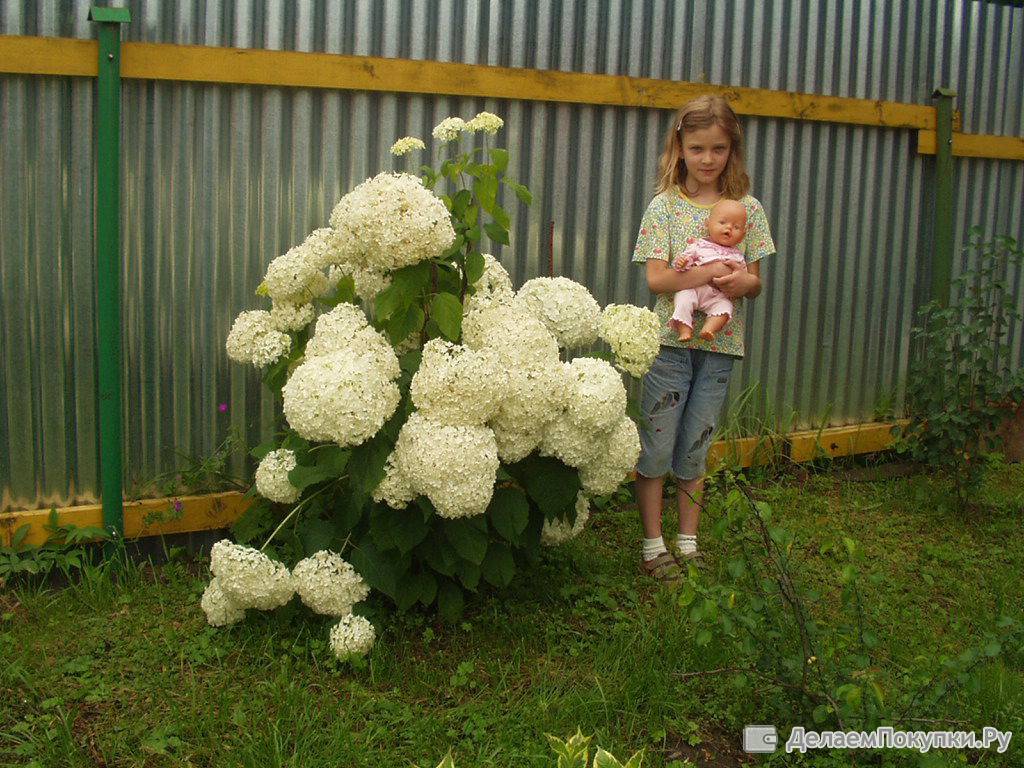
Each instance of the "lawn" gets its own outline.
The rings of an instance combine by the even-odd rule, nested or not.
[[[293,604],[270,615],[251,612],[242,624],[221,630],[208,627],[197,603],[208,579],[207,562],[179,557],[164,565],[128,565],[114,581],[106,569],[88,569],[68,588],[10,583],[0,595],[0,764],[50,766],[435,766],[451,748],[456,766],[553,766],[545,733],[566,737],[579,729],[624,761],[635,750],[646,749],[645,766],[808,765],[1024,765],[1024,659],[1018,649],[1007,648],[980,664],[975,685],[953,685],[921,715],[916,728],[978,730],[987,724],[1016,734],[1008,752],[891,752],[873,758],[851,752],[749,758],[738,748],[746,723],[776,723],[782,741],[793,725],[813,726],[802,713],[786,708],[774,689],[738,686],[730,668],[735,650],[722,643],[695,644],[696,627],[671,592],[638,575],[639,522],[626,493],[596,513],[582,537],[549,553],[542,567],[503,592],[481,592],[455,625],[413,612],[377,621],[378,641],[367,660],[354,666],[334,661],[326,644],[328,623]],[[881,677],[897,687],[908,666],[977,645],[1002,614],[1024,622],[1019,590],[1024,562],[1024,467],[996,465],[985,482],[985,508],[962,520],[950,509],[944,483],[924,474],[871,481],[840,468],[755,479],[754,492],[796,538],[799,586],[822,593],[813,608],[823,627],[841,621],[839,567],[823,545],[848,536],[864,550],[861,590],[865,621],[880,638],[874,655]],[[711,563],[710,582],[725,575],[729,540],[707,536],[723,500],[712,496],[700,533]]]

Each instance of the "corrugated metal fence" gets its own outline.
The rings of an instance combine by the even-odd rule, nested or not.
[[[556,272],[586,283],[601,302],[650,303],[641,271],[628,263],[640,216],[650,197],[667,111],[595,106],[126,80],[122,110],[126,464],[130,484],[179,466],[175,452],[205,456],[234,425],[253,441],[272,424],[272,408],[252,371],[228,364],[222,345],[235,314],[258,303],[253,294],[268,261],[323,223],[340,195],[376,171],[405,165],[386,153],[392,139],[408,134],[426,136],[440,118],[489,109],[508,121],[502,140],[514,150],[514,175],[534,190],[534,206],[513,211],[513,245],[499,253],[518,283],[547,271],[550,255]],[[1024,9],[991,2],[694,1],[392,0],[384,2],[172,0],[132,4],[125,40],[411,58],[694,81],[925,104],[936,85],[956,88],[965,132],[1024,135]],[[766,206],[780,253],[764,266],[768,290],[750,307],[748,356],[734,380],[734,394],[754,384],[774,414],[797,413],[796,425],[866,421],[880,404],[900,402],[914,309],[928,290],[932,158],[914,154],[912,131],[771,119],[745,119],[754,192]],[[97,499],[93,198],[94,81],[78,78],[4,76],[0,78],[0,345],[0,509],[83,503]],[[963,242],[970,224],[1023,240],[1024,163],[956,158],[956,242]],[[94,38],[86,1],[0,2],[0,34]],[[1023,335],[1014,336],[1018,366]]]

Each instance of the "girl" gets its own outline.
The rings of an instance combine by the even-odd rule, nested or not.
[[[742,132],[735,114],[724,98],[712,95],[697,97],[680,108],[671,124],[659,163],[658,193],[644,214],[632,261],[645,264],[648,288],[657,295],[655,308],[663,327],[660,352],[643,382],[641,446],[635,489],[643,527],[642,571],[662,581],[676,581],[688,561],[702,564],[696,542],[707,455],[715,425],[725,397],[734,360],[743,356],[744,321],[741,298],[758,296],[762,289],[759,259],[776,252],[765,214],[758,200],[749,195],[750,181],[743,161]],[[739,246],[747,263],[747,269],[724,262],[698,266],[681,273],[671,268],[671,260],[699,237],[706,237],[706,221],[711,207],[721,199],[739,200],[747,211],[747,234]],[[709,341],[700,338],[703,316],[694,317],[693,339],[681,341],[669,327],[675,291],[712,284],[735,302],[735,312],[725,330]],[[670,470],[678,487],[679,534],[671,555],[661,534],[663,479]]]

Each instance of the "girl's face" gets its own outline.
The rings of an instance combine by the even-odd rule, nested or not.
[[[685,132],[682,137],[683,157],[687,172],[687,178],[697,182],[701,186],[715,186],[726,166],[730,156],[731,144],[728,134],[717,124],[708,128]]]

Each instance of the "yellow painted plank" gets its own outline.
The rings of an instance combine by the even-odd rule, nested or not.
[[[239,518],[252,502],[239,493],[230,492],[207,495],[156,499],[124,502],[125,537],[130,539],[146,536],[206,530],[226,527]],[[27,523],[31,527],[24,544],[35,545],[44,543],[50,535],[45,527],[49,519],[50,509],[0,514],[0,544],[9,545],[14,532]],[[79,527],[102,527],[102,507],[97,504],[57,509],[61,524],[72,524]]]
[[[126,538],[207,530],[228,527],[249,507],[252,501],[236,491],[216,494],[133,501],[124,503],[125,531]],[[815,458],[818,443],[828,455],[839,456],[882,451],[892,444],[892,427],[909,423],[905,420],[892,423],[874,423],[792,433],[784,440],[790,444],[790,458],[795,461],[805,461]],[[709,465],[714,466],[735,459],[743,466],[750,466],[770,459],[781,452],[784,446],[759,437],[714,442],[709,452]],[[24,524],[31,525],[24,544],[36,545],[44,543],[49,535],[45,529],[50,513],[49,509],[0,514],[0,544],[9,545],[14,532]],[[102,509],[98,504],[57,509],[61,524],[73,524],[80,527],[102,525]]]
[[[728,98],[739,114],[902,128],[933,129],[935,110],[932,106],[621,76],[496,67],[445,62],[295,52],[146,43],[125,43],[122,47],[121,77],[129,78],[233,84],[415,93],[673,109],[695,95],[715,91]],[[96,75],[96,49],[94,42],[55,38],[0,37],[0,71],[54,75]]]
[[[85,40],[23,36],[0,36],[0,72],[16,74],[80,76],[96,77],[98,72],[98,46],[96,40]]]
[[[1017,160],[1024,160],[1024,137],[969,134],[953,132],[953,156]],[[935,155],[937,138],[935,131],[921,130],[918,134],[917,150],[919,154]]]

